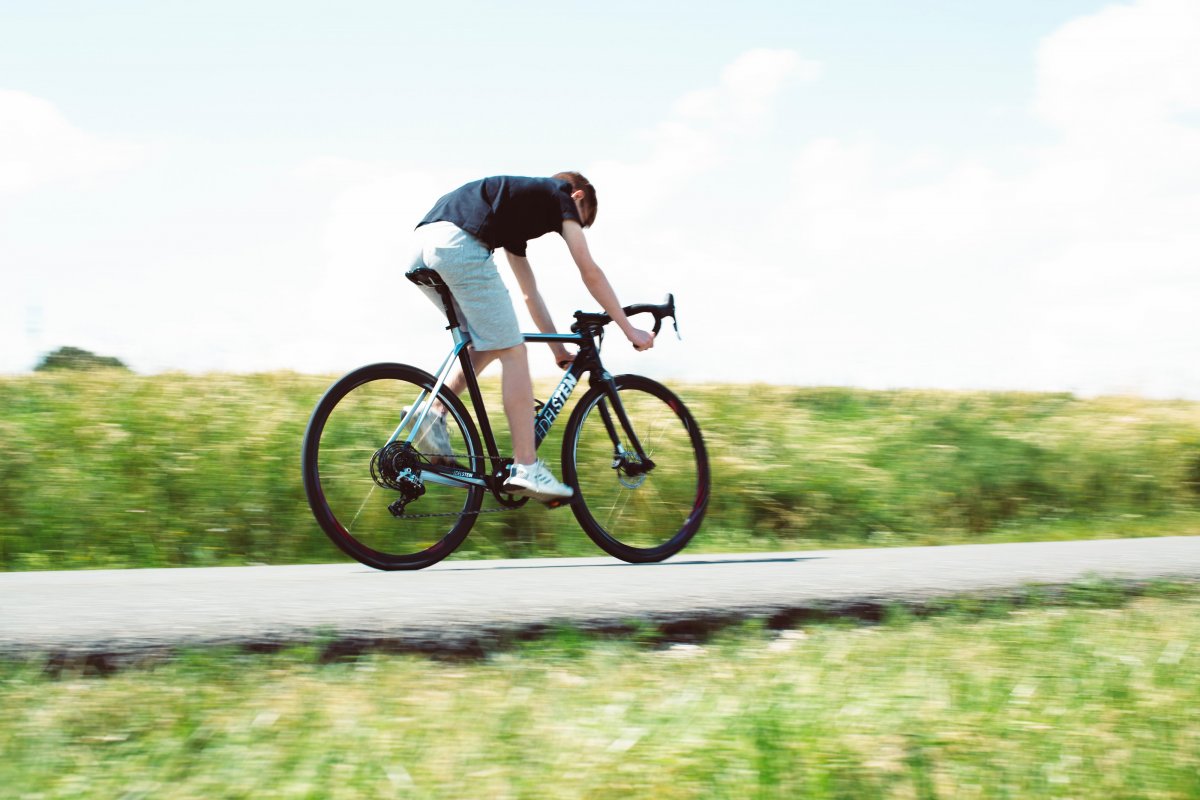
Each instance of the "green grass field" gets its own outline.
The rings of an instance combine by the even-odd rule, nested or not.
[[[50,676],[36,664],[0,663],[0,795],[15,798],[658,798],[1193,798],[1200,795],[1200,602],[1192,589],[1127,601],[1111,592],[1083,592],[1068,606],[957,610],[916,621],[900,612],[879,626],[825,622],[779,633],[745,626],[698,644],[665,647],[567,632],[477,661],[441,662],[414,656],[371,655],[321,665],[316,648],[265,655],[210,650],[97,678],[69,671]]]
[[[1200,533],[1200,404],[1119,398],[1082,399],[1060,394],[873,391],[741,386],[675,386],[704,428],[714,472],[714,489],[707,520],[690,551],[740,551]],[[318,529],[307,508],[299,476],[299,447],[309,412],[332,378],[291,374],[138,376],[112,371],[42,373],[0,380],[0,570],[331,561],[341,557]],[[518,512],[482,517],[458,557],[506,557],[601,554],[581,533],[569,511],[529,507]],[[556,468],[565,415],[543,451]]]

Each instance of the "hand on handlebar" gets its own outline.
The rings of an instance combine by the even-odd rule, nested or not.
[[[640,329],[634,328],[626,335],[635,350],[640,351],[644,351],[650,349],[654,346],[655,334]]]
[[[556,365],[561,369],[565,369],[573,363],[575,359],[575,355],[567,350],[560,344],[550,346]]]

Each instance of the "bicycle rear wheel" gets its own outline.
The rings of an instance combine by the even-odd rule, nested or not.
[[[585,394],[571,415],[564,437],[562,458],[564,479],[577,490],[571,506],[584,531],[599,547],[617,558],[635,563],[660,561],[678,552],[691,540],[703,521],[710,489],[710,474],[706,450],[698,425],[684,404],[667,387],[642,376],[622,375],[614,379],[618,401],[650,464],[642,463],[606,384],[596,385]]]
[[[449,454],[423,453],[403,445],[412,423],[396,436],[405,411],[430,395],[436,380],[423,370],[400,364],[377,364],[357,369],[336,382],[319,401],[308,424],[303,445],[303,476],[308,501],[321,528],[341,550],[363,563],[381,570],[417,569],[429,566],[450,554],[469,533],[486,491],[480,486],[436,483],[437,477],[429,471],[429,459]],[[486,462],[478,434],[459,397],[444,390],[437,396],[445,407],[449,450],[464,469],[482,473]],[[422,478],[420,493],[403,473],[406,468]],[[409,500],[400,510],[393,505],[407,496]]]

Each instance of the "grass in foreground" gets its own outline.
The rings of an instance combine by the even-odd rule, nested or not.
[[[1185,596],[1138,599],[1122,607],[1042,608],[996,614],[947,614],[917,621],[900,615],[877,627],[823,624],[777,634],[747,627],[702,645],[660,649],[566,633],[481,662],[451,663],[381,655],[321,666],[307,649],[269,656],[201,652],[156,668],[124,671],[108,678],[48,677],[25,665],[0,666],[0,785],[10,797],[311,798],[409,797],[568,798],[860,798],[1197,797],[1200,785],[1200,598]]]

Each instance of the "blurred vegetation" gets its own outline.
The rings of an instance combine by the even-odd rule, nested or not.
[[[1200,533],[1200,403],[1114,397],[1083,399],[1064,394],[886,391],[736,385],[675,387],[705,430],[715,485],[706,521],[689,551],[735,551]],[[0,380],[0,569],[19,569],[315,562],[342,558],[316,525],[305,503],[298,456],[308,414],[333,377],[290,374],[140,376],[109,369],[46,372]],[[600,555],[566,509],[551,511],[532,504],[517,512],[483,515],[457,555],[470,557]],[[542,451],[556,471],[565,413]],[[496,381],[486,391],[499,428],[504,430]]]
[[[1183,595],[1015,611],[953,612],[919,620],[898,611],[880,625],[817,624],[776,632],[748,626],[704,642],[659,648],[565,631],[477,661],[452,662],[379,654],[323,663],[318,646],[265,655],[211,650],[97,679],[70,668],[50,676],[35,663],[0,662],[0,783],[5,797],[323,798],[997,798],[1194,798],[1200,795],[1200,602]]]
[[[84,370],[114,368],[124,370],[129,370],[118,358],[107,356],[100,356],[83,349],[65,346],[45,355],[34,369],[35,372],[60,369],[79,370]]]

